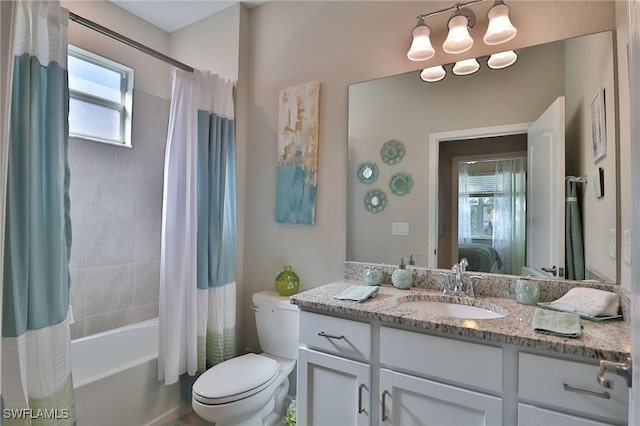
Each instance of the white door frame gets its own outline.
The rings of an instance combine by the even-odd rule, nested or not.
[[[442,142],[467,139],[477,139],[518,134],[526,134],[529,128],[533,123],[529,122],[468,129],[464,129],[428,134],[429,139],[427,152],[428,178],[428,190],[429,208],[427,212],[428,239],[427,246],[427,267],[432,268],[437,268],[438,226],[438,213],[439,209],[438,202],[438,189],[439,169],[438,165],[439,155],[439,144]]]

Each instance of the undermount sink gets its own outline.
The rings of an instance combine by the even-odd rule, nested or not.
[[[474,299],[446,297],[428,296],[423,298],[414,296],[403,301],[399,301],[402,307],[411,309],[421,313],[425,313],[433,315],[467,319],[493,319],[506,317],[507,311],[498,306],[478,301]]]

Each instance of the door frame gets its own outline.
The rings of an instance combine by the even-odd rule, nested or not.
[[[429,205],[434,207],[427,210],[427,225],[428,235],[426,260],[428,268],[437,268],[438,226],[438,217],[439,205],[438,205],[439,145],[442,142],[467,139],[473,140],[501,136],[505,136],[517,134],[526,134],[533,122],[528,122],[477,128],[465,129],[444,132],[430,133],[428,136],[427,162],[428,174],[428,193]]]

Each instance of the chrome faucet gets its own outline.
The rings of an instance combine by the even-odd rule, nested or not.
[[[444,274],[448,280],[443,284],[442,294],[449,294],[457,296],[464,296],[475,297],[473,282],[474,279],[481,279],[482,277],[478,275],[468,277],[466,285],[465,284],[463,274],[466,270],[469,264],[466,258],[462,258],[459,263],[453,264],[451,271],[451,276]]]

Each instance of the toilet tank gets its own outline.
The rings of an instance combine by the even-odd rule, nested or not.
[[[258,308],[255,312],[257,331],[261,348],[265,353],[289,359],[297,359],[299,315],[299,310],[297,306],[289,303],[289,296],[280,296],[276,291],[270,290],[265,290],[253,294],[252,298],[253,304]]]

